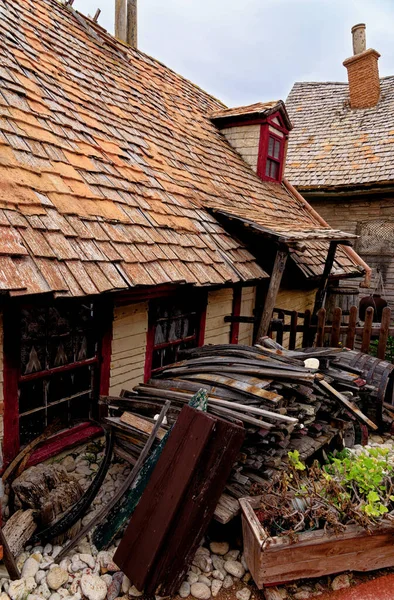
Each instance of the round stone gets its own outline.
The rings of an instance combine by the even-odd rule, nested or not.
[[[205,584],[209,587],[211,587],[211,582],[209,578],[207,576],[203,575],[199,575],[198,577],[198,581]]]
[[[211,590],[213,598],[214,597],[216,597],[223,585],[223,582],[217,579],[214,579],[212,582]]]
[[[224,562],[224,568],[226,572],[233,576],[237,578],[242,578],[245,573],[245,570],[241,563],[237,561],[231,560]]]
[[[249,600],[251,595],[251,590],[245,587],[237,592],[236,595],[237,600]]]
[[[83,595],[90,600],[105,600],[107,593],[107,586],[103,580],[99,576],[95,575],[88,575],[86,574],[82,576],[80,584]]]
[[[56,566],[49,571],[47,577],[47,583],[49,588],[56,591],[58,589],[68,581],[68,572],[59,567]]]
[[[199,600],[208,600],[211,596],[211,591],[209,587],[205,584],[200,582],[198,582],[191,585],[191,593],[193,597]]]
[[[181,585],[179,591],[179,596],[182,598],[186,598],[190,595],[191,591],[191,589],[190,584],[186,581],[184,581]]]
[[[226,542],[211,542],[210,545],[210,549],[212,553],[223,556],[229,552],[229,544]]]
[[[225,577],[225,576],[222,571],[218,570],[214,570],[212,573],[212,577],[217,580],[223,581]]]
[[[38,561],[33,558],[28,558],[24,564],[22,570],[21,574],[22,578],[31,577],[35,577],[35,576],[39,570],[40,565]]]
[[[233,582],[234,584],[232,577],[229,575],[228,575],[224,578],[223,583],[223,588],[226,589],[227,589],[233,586]]]

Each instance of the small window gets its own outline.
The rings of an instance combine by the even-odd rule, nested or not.
[[[198,346],[199,342],[202,312],[202,303],[198,300],[194,302],[189,299],[171,298],[151,302],[149,318],[150,322],[151,346],[147,351],[152,354],[146,358],[151,364],[151,371],[145,374],[149,377],[160,369],[177,361],[180,351]]]
[[[84,419],[94,416],[93,403],[97,393],[98,357],[99,342],[97,334],[97,324],[95,306],[89,302],[77,305],[66,303],[41,308],[37,306],[22,308],[21,316],[19,399],[19,416],[20,444],[24,445],[42,433],[46,426],[59,417],[64,425],[72,423],[73,419]]]
[[[279,181],[280,177],[281,168],[282,152],[282,147],[283,141],[279,139],[272,135],[269,135],[268,144],[267,157],[265,171],[265,176],[270,179],[277,181]]]

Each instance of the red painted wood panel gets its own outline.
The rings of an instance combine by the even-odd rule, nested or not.
[[[114,557],[116,563],[139,590],[144,589],[152,573],[156,559],[162,547],[169,529],[178,510],[186,489],[215,425],[215,419],[186,405],[179,416],[157,464],[133,515]]]

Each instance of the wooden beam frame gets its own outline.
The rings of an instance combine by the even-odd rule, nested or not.
[[[313,319],[315,319],[317,314],[320,309],[324,307],[326,296],[328,283],[330,274],[334,263],[336,251],[340,241],[331,241],[329,247],[328,253],[326,259],[324,269],[316,295],[313,313]]]
[[[289,254],[289,248],[286,246],[279,246],[277,252],[271,276],[269,287],[265,301],[265,303],[258,332],[257,339],[267,335],[276,301],[282,278],[286,265]]]

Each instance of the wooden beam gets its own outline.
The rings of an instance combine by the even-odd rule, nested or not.
[[[280,247],[277,252],[272,273],[263,311],[257,337],[258,340],[267,334],[272,317],[273,311],[275,307],[277,296],[289,253],[289,249],[286,247]]]
[[[137,48],[138,38],[137,30],[138,31],[137,24],[138,26],[137,19],[137,0],[127,0],[127,42],[132,48]]]
[[[339,243],[338,241],[331,241],[329,247],[328,253],[327,255],[323,273],[320,282],[319,288],[316,295],[315,303],[313,313],[313,317],[315,317],[320,309],[324,307],[325,300],[328,282],[335,258],[337,247]]]
[[[126,4],[126,0],[115,0],[115,37],[123,42],[127,42],[127,23]]]

